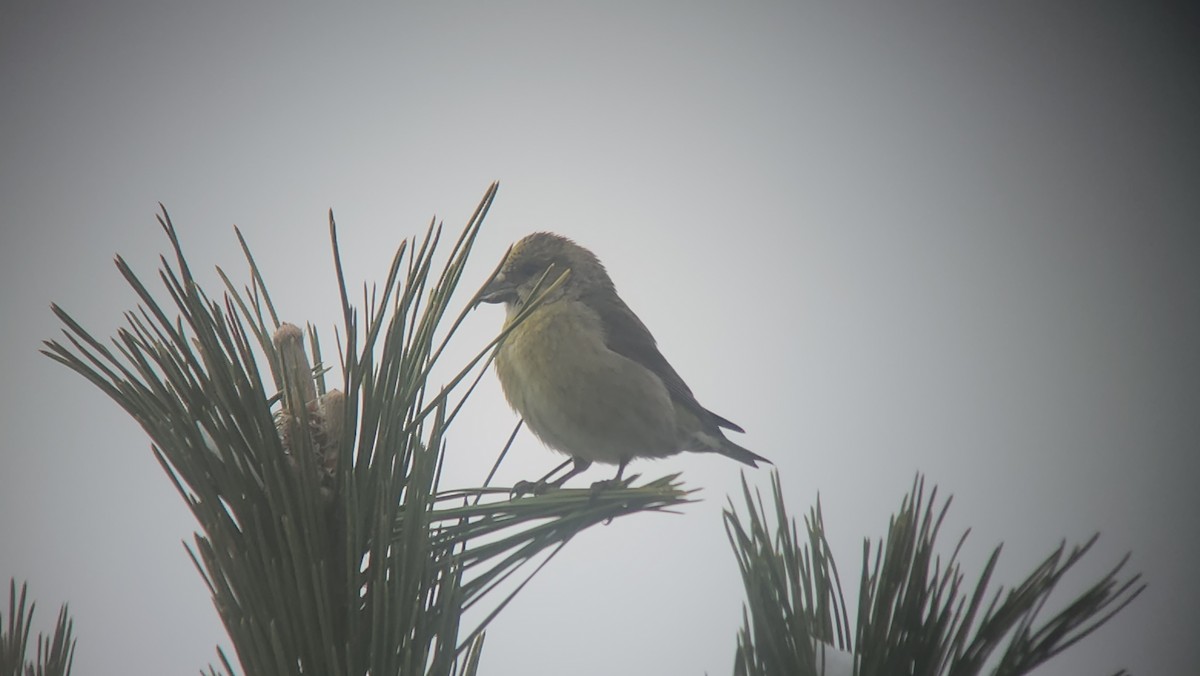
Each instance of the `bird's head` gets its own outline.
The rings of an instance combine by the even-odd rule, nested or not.
[[[510,309],[521,307],[532,298],[551,287],[565,271],[567,276],[558,287],[551,291],[544,301],[549,302],[562,298],[577,298],[589,291],[611,291],[613,287],[611,280],[603,266],[594,254],[565,237],[547,232],[539,232],[527,236],[513,245],[499,272],[479,295],[479,302],[507,304]]]

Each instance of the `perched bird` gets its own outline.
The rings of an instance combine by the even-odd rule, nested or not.
[[[685,451],[718,453],[752,466],[766,459],[728,440],[720,428],[743,432],[741,427],[701,406],[683,380],[661,354],[651,333],[619,296],[606,270],[593,253],[562,236],[540,231],[524,238],[511,247],[496,277],[481,291],[478,301],[506,304],[506,329],[516,321],[531,300],[541,300],[501,342],[494,363],[507,400],[544,444],[573,458],[574,468],[553,483],[547,480],[572,461],[568,460],[534,484],[522,482],[535,492],[560,485],[595,462],[619,465],[614,483],[620,481],[626,464],[634,457],[659,458]]]

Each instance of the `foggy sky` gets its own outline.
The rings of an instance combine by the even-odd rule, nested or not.
[[[242,227],[285,319],[331,329],[341,320],[326,233],[326,210],[336,211],[351,286],[382,281],[393,249],[436,216],[459,229],[493,179],[502,183],[463,285],[475,289],[511,242],[534,230],[556,230],[593,250],[703,405],[747,428],[735,441],[776,462],[793,512],[802,514],[819,494],[843,579],[856,580],[863,538],[880,538],[917,470],[954,497],[944,546],[972,527],[962,561],[969,580],[999,541],[1006,544],[995,580],[1015,584],[1060,543],[1103,534],[1057,599],[1101,577],[1127,550],[1151,587],[1130,608],[1039,673],[1185,673],[1200,664],[1195,632],[1200,403],[1199,114],[1196,16],[1138,5],[1075,3],[804,5],[448,3],[435,7],[309,9],[213,3],[15,3],[0,13],[0,368],[10,382],[0,395],[0,576],[27,580],[38,603],[37,628],[49,630],[59,603],[70,602],[79,641],[74,673],[195,673],[229,645],[201,581],[181,547],[196,528],[135,423],[84,380],[35,353],[41,341],[58,335],[48,304],[58,302],[98,336],[112,335],[135,300],[110,261],[119,252],[149,279],[168,244],[153,218],[160,201],[170,210],[200,281],[217,288],[214,264],[246,277],[231,225]],[[684,455],[630,466],[650,479],[680,470],[705,500],[679,515],[635,515],[576,538],[495,622],[485,645],[481,674],[728,674],[743,595],[719,515],[743,468],[719,456]],[[488,375],[451,434],[444,486],[478,485],[517,419]],[[525,432],[497,481],[536,478],[560,460]],[[465,360],[500,329],[501,310],[475,311],[446,361]],[[765,490],[765,470],[747,476]],[[581,480],[607,478],[599,466]]]

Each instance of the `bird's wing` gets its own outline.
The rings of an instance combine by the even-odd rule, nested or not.
[[[652,335],[632,310],[615,293],[585,295],[580,300],[598,315],[605,330],[605,343],[609,349],[645,367],[660,378],[675,402],[711,421],[714,425],[739,432],[745,432],[741,427],[701,406],[688,386],[660,352]]]

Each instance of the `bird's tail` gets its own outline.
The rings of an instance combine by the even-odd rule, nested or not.
[[[773,464],[770,460],[758,455],[743,447],[723,437],[720,440],[720,446],[711,450],[753,467],[758,467],[757,462],[763,462],[769,464]]]

